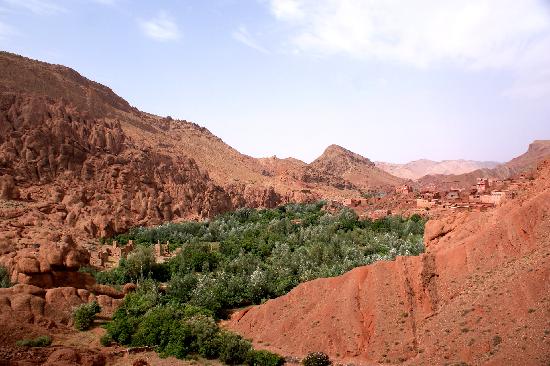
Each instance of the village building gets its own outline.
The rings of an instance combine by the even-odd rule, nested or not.
[[[117,260],[121,258],[126,258],[128,254],[134,250],[133,240],[130,240],[126,245],[122,246],[121,247],[117,241],[113,241],[111,246],[110,248],[110,252],[109,254]]]
[[[416,200],[416,204],[417,208],[421,208],[425,209],[428,208],[432,208],[436,206],[437,202],[433,200],[428,200],[423,198],[419,198]]]
[[[407,195],[413,192],[413,190],[412,186],[411,186],[407,184],[401,186],[396,189],[397,193],[401,195]]]
[[[117,264],[120,259],[125,258],[134,250],[134,245],[131,239],[127,244],[121,246],[117,241],[113,241],[111,245],[103,245],[97,250],[90,252],[90,265],[97,267],[106,267],[109,262]]]
[[[97,251],[92,251],[90,254],[90,265],[94,266],[95,267],[104,267],[107,261],[108,261],[109,255],[108,251],[105,249],[101,249]]]
[[[488,178],[477,178],[476,187],[477,192],[480,193],[484,193],[488,191],[489,191],[490,187],[489,180]]]
[[[492,204],[496,206],[498,206],[504,201],[506,197],[505,192],[499,191],[493,191],[492,193],[483,195],[481,197],[481,202],[487,204]]]
[[[168,242],[165,244],[161,244],[159,240],[157,243],[154,247],[155,257],[167,257],[170,255],[169,246],[169,242]]]
[[[439,192],[435,192],[429,191],[431,192],[424,192],[420,194],[420,197],[426,200],[434,200],[441,199],[441,195]]]
[[[457,189],[452,189],[446,193],[445,198],[448,200],[459,200],[460,198],[460,191]]]

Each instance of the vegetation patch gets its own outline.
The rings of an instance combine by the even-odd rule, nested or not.
[[[114,341],[120,344],[136,347],[147,346],[155,347],[161,356],[174,356],[181,359],[192,357],[197,355],[208,359],[218,359],[229,365],[240,364],[274,366],[282,364],[283,359],[279,356],[266,351],[254,351],[250,342],[233,333],[220,329],[215,320],[213,312],[207,309],[180,302],[173,298],[160,292],[155,281],[147,280],[140,285],[136,291],[127,295],[123,303],[115,313],[111,322],[106,325],[107,334],[104,338],[109,342]]]
[[[407,218],[392,216],[377,220],[360,220],[352,210],[345,209],[335,215],[322,210],[323,203],[313,204],[295,204],[266,210],[242,209],[219,216],[211,221],[174,223],[151,228],[134,228],[128,233],[114,238],[120,243],[126,243],[130,239],[142,247],[125,260],[121,260],[118,268],[95,274],[99,283],[117,285],[149,278],[168,283],[168,294],[179,301],[206,308],[214,312],[216,316],[223,317],[226,309],[261,303],[266,300],[284,295],[300,283],[322,277],[338,276],[356,267],[369,264],[379,260],[391,260],[400,255],[417,255],[424,251],[423,242],[424,219],[417,215]],[[162,265],[155,263],[150,247],[159,241],[163,243],[169,242],[172,249],[181,247],[181,253]]]
[[[11,287],[12,284],[11,283],[9,273],[7,269],[5,267],[1,266],[0,267],[0,288],[6,288]]]
[[[208,358],[216,358],[228,364],[276,365],[284,361],[281,357],[268,352],[252,350],[250,343],[239,336],[219,329],[215,320],[225,317],[230,309],[262,302],[285,294],[300,283],[322,277],[338,276],[356,267],[369,264],[379,260],[392,260],[399,255],[417,255],[423,252],[423,233],[425,221],[418,215],[407,218],[393,216],[378,220],[360,220],[352,210],[345,209],[337,213],[327,213],[321,204],[292,204],[273,209],[242,209],[222,215],[210,221],[173,223],[151,228],[137,228],[105,241],[116,240],[123,245],[132,239],[138,247],[127,259],[121,260],[117,268],[93,274],[99,282],[114,285],[121,285],[127,282],[139,282],[138,290],[127,295],[122,305],[106,327],[108,332],[102,343],[116,342],[122,345],[155,347],[161,355],[171,355],[181,358],[197,355]],[[162,264],[156,264],[151,247],[159,241],[163,243],[169,242],[171,249],[181,248],[181,253]],[[159,292],[158,282],[166,282],[165,291]]]
[[[46,347],[51,345],[52,341],[51,337],[49,336],[39,336],[39,337],[32,339],[23,339],[16,342],[17,345],[23,347]]]
[[[73,319],[75,328],[81,331],[84,331],[89,329],[93,323],[94,320],[97,313],[101,312],[101,308],[99,304],[95,301],[89,303],[80,305],[74,309],[73,314]]]
[[[330,360],[329,356],[322,352],[310,352],[302,361],[302,365],[307,366],[328,366],[332,365],[332,361]]]

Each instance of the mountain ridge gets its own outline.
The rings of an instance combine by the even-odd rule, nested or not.
[[[379,161],[375,162],[376,166],[385,171],[393,175],[406,179],[416,180],[428,175],[442,174],[446,175],[467,173],[484,168],[494,168],[500,164],[496,162],[484,161],[478,161],[462,159],[446,160],[436,161],[428,159],[419,159],[403,164],[388,163]]]

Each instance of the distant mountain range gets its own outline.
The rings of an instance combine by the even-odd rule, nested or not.
[[[429,175],[441,174],[448,175],[454,174],[455,175],[468,173],[480,169],[492,169],[500,164],[497,162],[484,162],[468,160],[454,160],[434,161],[426,159],[422,159],[403,164],[398,164],[382,162],[377,162],[375,163],[377,167],[395,176],[406,179],[416,180],[424,176]]]

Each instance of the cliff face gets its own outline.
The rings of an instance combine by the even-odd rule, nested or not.
[[[425,235],[426,253],[418,257],[402,257],[393,262],[378,262],[373,265],[357,268],[339,277],[317,280],[302,284],[285,296],[236,313],[227,324],[229,328],[253,340],[256,346],[299,357],[313,351],[324,351],[337,361],[368,365],[386,362],[425,365],[464,362],[471,364],[509,364],[536,365],[549,363],[550,345],[547,320],[550,316],[550,162],[546,161],[539,167],[532,187],[516,199],[493,211],[481,213],[464,213],[441,220],[428,222]]]
[[[537,140],[529,145],[527,152],[513,159],[505,164],[506,167],[513,170],[516,173],[527,170],[532,169],[537,166],[540,161],[550,156],[550,140]]]

